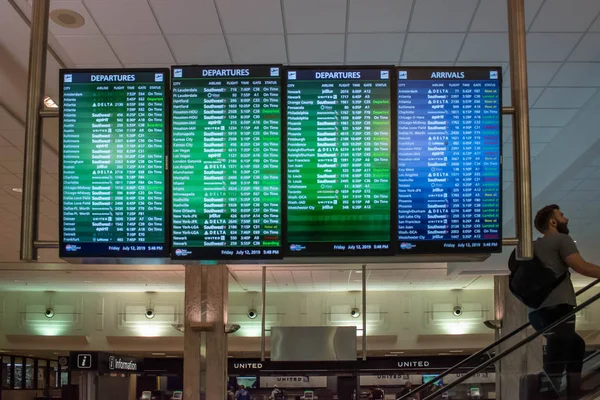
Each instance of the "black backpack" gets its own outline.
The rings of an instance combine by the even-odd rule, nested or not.
[[[508,264],[510,270],[509,281],[509,288],[512,293],[517,299],[530,308],[539,308],[554,289],[559,285],[567,278],[568,272],[557,277],[553,270],[547,267],[535,256],[532,260],[520,261],[516,260],[516,249],[511,254]]]

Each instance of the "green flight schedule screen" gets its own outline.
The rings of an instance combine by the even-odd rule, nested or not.
[[[286,149],[287,153],[287,233],[286,254],[292,256],[363,255],[388,255],[392,253],[391,214],[391,191],[392,69],[383,67],[344,69],[308,67],[287,69],[286,91],[287,125]]]
[[[282,216],[281,167],[281,66],[226,66],[225,67],[205,66],[173,67],[172,134],[172,179],[173,183],[172,230],[172,258],[206,260],[229,259],[266,259],[281,258]]]
[[[61,85],[60,139],[61,196],[60,257],[169,257],[169,252],[166,243],[166,179],[165,162],[166,154],[168,70],[63,70],[60,75]]]

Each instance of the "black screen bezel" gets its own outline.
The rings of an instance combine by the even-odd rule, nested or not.
[[[393,256],[396,248],[395,232],[396,218],[395,214],[396,206],[395,185],[397,184],[396,149],[396,125],[397,119],[395,118],[397,105],[395,74],[395,65],[356,65],[334,66],[313,65],[297,66],[290,65],[285,67],[284,82],[284,93],[283,106],[285,111],[283,123],[284,134],[283,139],[283,148],[286,153],[282,167],[282,175],[284,206],[285,244],[283,250],[284,257],[304,258],[315,257],[378,257]],[[390,76],[390,147],[390,200],[389,204],[390,210],[390,239],[387,250],[381,251],[352,251],[334,252],[333,246],[340,243],[329,242],[319,244],[316,251],[298,252],[292,251],[288,239],[288,224],[287,193],[288,189],[287,178],[287,169],[288,164],[287,155],[287,102],[288,70],[350,71],[357,70],[389,70]],[[324,249],[327,245],[330,249]]]
[[[503,98],[503,70],[501,66],[469,66],[465,67],[457,66],[451,66],[447,67],[439,66],[408,66],[410,67],[395,66],[396,90],[396,99],[397,101],[400,79],[398,79],[399,71],[409,71],[414,70],[431,73],[434,72],[454,72],[469,71],[473,72],[488,71],[498,71],[499,103],[499,179],[500,184],[499,191],[499,234],[498,245],[493,247],[476,247],[464,248],[456,247],[454,248],[444,247],[444,243],[451,243],[458,244],[467,242],[462,240],[452,240],[410,241],[421,244],[421,247],[417,246],[412,249],[400,250],[400,243],[408,241],[398,239],[397,227],[394,234],[396,239],[395,254],[399,256],[404,255],[419,255],[442,254],[448,255],[457,254],[477,254],[498,253],[502,253],[503,213],[503,191],[502,187],[503,171],[503,115],[502,110],[503,106],[502,102]],[[397,202],[398,199],[398,190],[396,187],[395,198]],[[395,116],[398,117],[398,105],[396,105]],[[396,170],[398,170],[398,159],[396,159]],[[398,127],[396,127],[395,135],[398,136]],[[396,217],[395,225],[398,226],[398,217]],[[396,211],[398,214],[398,204],[395,204]],[[484,242],[484,240],[477,240],[477,242]]]
[[[280,202],[280,213],[281,217],[280,230],[280,238],[279,255],[236,256],[217,254],[224,249],[236,251],[240,249],[229,247],[224,248],[220,247],[211,248],[203,247],[191,247],[173,246],[173,222],[172,224],[173,213],[170,214],[170,223],[169,242],[171,246],[171,259],[175,261],[187,260],[198,261],[205,261],[216,260],[220,261],[229,260],[247,260],[252,263],[262,260],[278,260],[283,258],[283,254],[282,249],[285,242],[284,209],[283,192]],[[170,67],[171,79],[171,86],[175,82],[174,69],[225,69],[262,68],[280,68],[280,74],[284,73],[284,67],[280,64],[257,64],[223,65],[174,65]],[[280,97],[280,161],[283,166],[284,160],[283,146],[284,134],[283,102],[284,96],[283,75],[280,75],[279,79]],[[175,254],[176,248],[185,250],[192,251],[191,255],[178,256]],[[173,169],[173,158],[171,152],[170,157],[169,175],[172,183]],[[283,181],[282,183],[283,176],[280,176],[280,190],[284,192]],[[173,114],[171,111],[170,115],[172,127]]]
[[[168,68],[103,68],[93,69],[87,68],[85,69],[60,69],[59,74],[59,188],[59,257],[64,259],[103,258],[133,258],[137,259],[146,258],[168,258],[170,253],[168,238],[169,233],[171,186],[170,175],[167,170],[171,139],[170,134],[171,130],[170,123],[170,77]],[[164,209],[163,216],[165,225],[162,251],[149,251],[137,253],[120,252],[109,252],[108,248],[104,251],[89,251],[73,253],[66,251],[63,232],[64,226],[63,216],[64,210],[63,185],[64,187],[63,148],[64,142],[63,134],[64,112],[62,107],[64,96],[64,75],[80,73],[111,74],[164,73],[164,78],[164,149]],[[119,243],[107,242],[107,247]],[[94,243],[80,242],[82,244],[92,244]]]

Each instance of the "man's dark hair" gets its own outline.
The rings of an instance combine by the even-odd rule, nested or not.
[[[555,210],[560,210],[559,206],[555,204],[551,204],[553,205],[548,205],[539,210],[536,215],[534,221],[534,225],[537,230],[541,233],[546,232],[549,226],[550,220],[553,216]]]

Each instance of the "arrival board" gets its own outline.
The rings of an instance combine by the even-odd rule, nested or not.
[[[398,253],[480,252],[487,253],[501,251],[501,87],[501,68],[403,68],[397,70],[398,78],[398,130],[397,151],[398,173]]]
[[[173,67],[172,136],[172,177],[173,185],[172,234],[173,258],[209,260],[220,259],[264,259],[281,257],[281,195],[281,66],[195,67]]]
[[[287,136],[286,140],[287,162],[287,234],[286,254],[299,256],[338,255],[386,255],[391,253],[391,193],[392,69],[381,67],[366,68],[358,67],[354,69],[308,68],[290,68],[287,72]]]
[[[99,71],[77,70],[63,70],[60,75],[61,87],[60,138],[61,194],[60,257],[168,257],[169,253],[166,244],[166,182],[165,163],[166,151],[168,70],[107,70]]]

